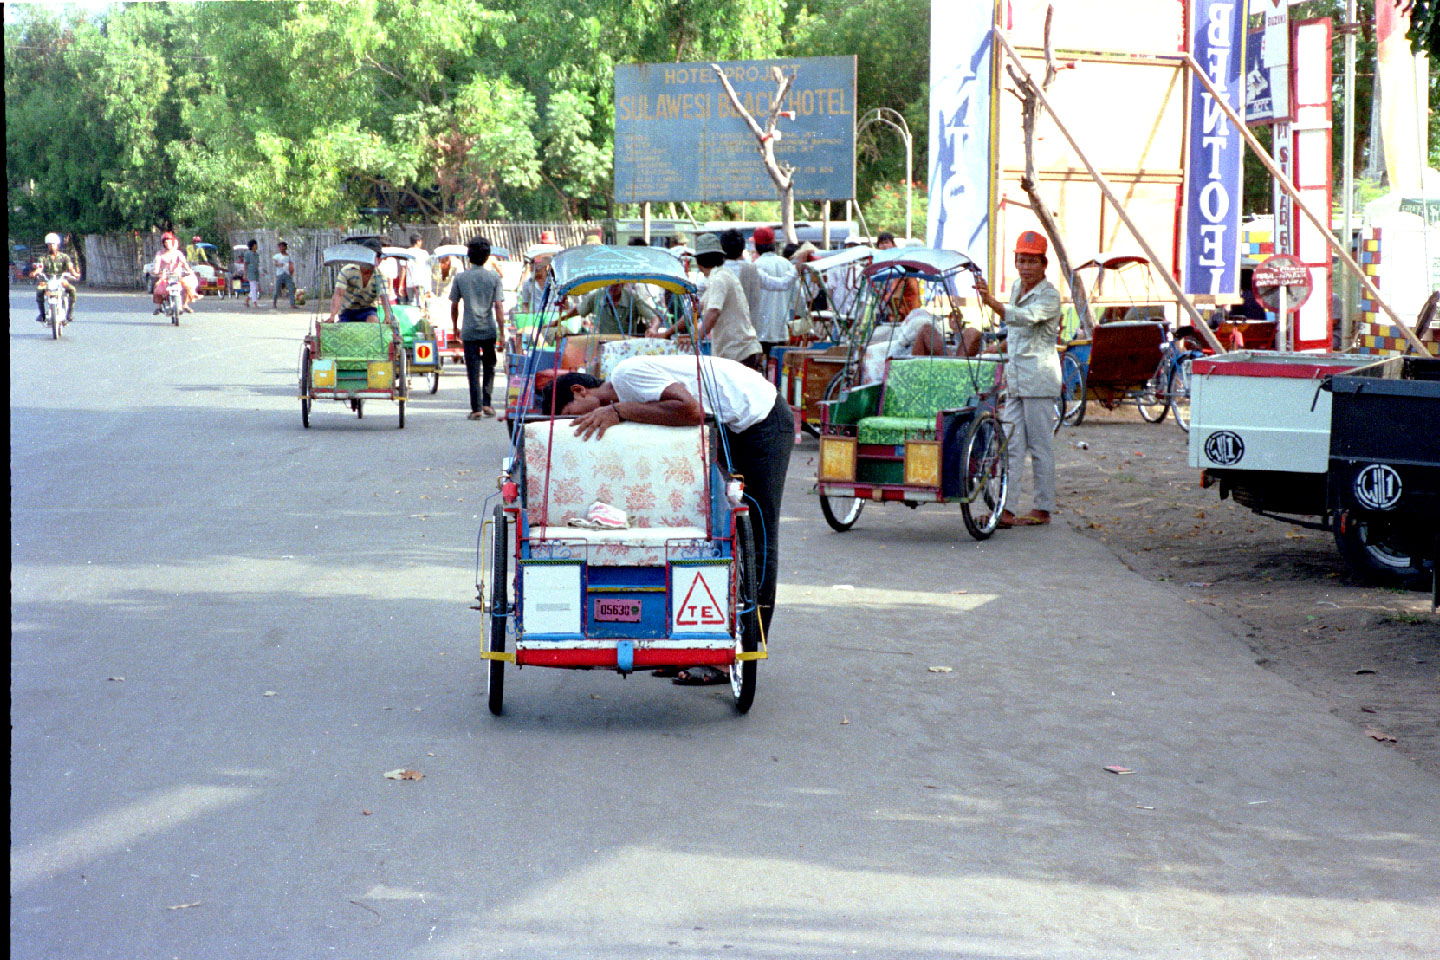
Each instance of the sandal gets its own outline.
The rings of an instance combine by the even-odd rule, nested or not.
[[[1000,516],[997,522],[997,528],[1002,529],[1010,529],[1017,525],[1018,521],[1014,514],[1009,511],[1003,511]]]
[[[1030,513],[1014,519],[1013,524],[1016,526],[1030,526],[1045,525],[1050,523],[1050,514],[1036,510],[1032,510]]]
[[[672,682],[677,685],[688,686],[715,685],[729,682],[728,675],[713,667],[703,665],[686,668],[680,671]]]

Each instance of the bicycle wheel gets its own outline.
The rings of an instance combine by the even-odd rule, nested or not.
[[[494,653],[504,653],[506,646],[506,633],[508,621],[507,582],[509,547],[506,519],[502,505],[494,507],[493,539],[493,560],[491,572],[488,630],[482,638],[482,650]],[[487,699],[489,711],[494,715],[501,715],[503,707],[504,660],[487,660]]]
[[[735,601],[736,631],[736,653],[753,653],[759,649],[760,619],[758,604],[757,557],[749,517],[738,517],[736,530],[739,547],[737,554],[737,577],[739,588]],[[753,704],[757,683],[757,661],[750,659],[732,663],[729,669],[729,676],[735,707],[738,713],[745,714]]]
[[[1169,362],[1168,358],[1163,358],[1154,371],[1137,398],[1137,405],[1142,418],[1151,423],[1160,423],[1164,418],[1168,409],[1167,388],[1168,390]]]
[[[1076,425],[1083,417],[1083,410],[1085,401],[1084,370],[1073,356],[1066,354],[1061,357],[1061,392],[1056,401],[1056,417],[1053,431],[1058,433],[1061,424]]]
[[[985,411],[977,415],[966,436],[962,457],[965,471],[964,482],[965,493],[961,504],[962,516],[968,532],[976,540],[986,540],[997,527],[1008,489],[1008,470],[1006,444],[1003,426],[992,413]]]
[[[1190,425],[1191,365],[1196,355],[1192,353],[1180,357],[1171,369],[1168,389],[1170,409],[1176,423],[1184,432],[1189,433]]]

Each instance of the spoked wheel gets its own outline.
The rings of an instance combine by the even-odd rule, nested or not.
[[[739,591],[735,601],[736,617],[736,653],[753,653],[759,649],[760,625],[758,601],[757,561],[749,516],[737,517],[737,580]],[[733,662],[729,669],[730,684],[737,712],[745,714],[752,707],[757,685],[757,661],[752,659]]]
[[[1142,418],[1151,423],[1158,423],[1163,420],[1168,409],[1167,391],[1169,375],[1167,359],[1162,359],[1137,399],[1137,405]]]
[[[1058,433],[1061,424],[1075,426],[1083,420],[1085,404],[1085,370],[1073,356],[1068,353],[1061,357],[1061,393],[1056,402],[1056,418],[1053,430]]]
[[[487,652],[500,653],[505,652],[508,617],[507,590],[508,551],[507,520],[502,506],[494,507],[493,540],[493,561],[491,570],[490,605],[487,634],[483,640],[483,647]],[[487,689],[488,709],[494,715],[501,715],[503,707],[504,660],[487,660]]]
[[[1176,423],[1184,432],[1189,433],[1190,424],[1191,364],[1194,356],[1184,356],[1172,367],[1167,391],[1170,409]]]
[[[822,494],[820,498],[820,506],[825,519],[831,528],[838,532],[844,532],[850,529],[858,519],[866,502],[862,498],[831,496]]]
[[[993,413],[986,411],[977,415],[967,434],[962,456],[965,472],[965,494],[961,506],[964,523],[971,536],[978,540],[987,539],[997,527],[1008,490],[1008,470],[1006,444],[1003,426]]]
[[[301,347],[299,386],[302,423],[303,427],[308,429],[310,425],[311,397],[312,378],[311,371],[312,359],[310,350],[308,345]]]

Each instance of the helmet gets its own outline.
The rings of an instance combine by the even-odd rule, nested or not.
[[[775,240],[775,233],[772,227],[766,226],[760,226],[755,229],[753,233],[753,239],[754,243],[759,244],[773,243]]]
[[[1046,255],[1048,248],[1048,244],[1046,238],[1036,231],[1024,231],[1017,240],[1014,252],[1018,254],[1027,254]]]
[[[59,246],[61,243],[61,238],[58,233],[52,232],[47,234],[44,239],[45,244]]]
[[[170,231],[167,231],[162,234],[161,239],[162,244],[165,240],[178,240],[174,233]]]
[[[202,242],[200,235],[196,235],[191,238],[193,243],[198,243]]]
[[[556,242],[554,231],[549,230],[542,230],[538,242],[542,244],[555,244]]]

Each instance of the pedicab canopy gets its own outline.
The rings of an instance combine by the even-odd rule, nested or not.
[[[618,283],[633,283],[650,284],[677,294],[695,294],[696,288],[686,275],[680,262],[666,251],[656,247],[630,246],[621,247],[592,244],[566,249],[552,259],[552,280],[556,297],[580,295]]]
[[[352,263],[374,267],[378,259],[373,250],[359,244],[351,243],[342,243],[325,248],[322,255],[324,265],[328,266]]]
[[[959,252],[918,247],[899,247],[875,252],[870,265],[865,271],[867,278],[901,270],[938,277],[962,269],[973,269],[974,265],[970,258]]]
[[[869,259],[875,255],[876,251],[866,244],[846,248],[839,252],[809,261],[805,266],[820,273],[852,264],[860,261]]]
[[[455,244],[446,244],[438,247],[431,253],[432,258],[440,258],[449,256],[458,257],[464,260],[468,255],[468,249],[465,245]]]
[[[537,258],[548,257],[560,252],[565,248],[558,244],[545,242],[533,244],[526,248],[523,255],[525,260],[532,262]]]

